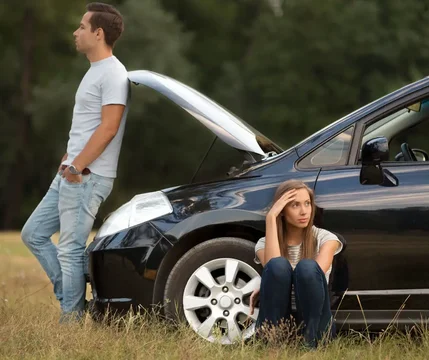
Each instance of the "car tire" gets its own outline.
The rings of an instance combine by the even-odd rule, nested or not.
[[[169,275],[164,291],[165,313],[167,318],[181,321],[186,320],[191,327],[204,338],[210,341],[216,341],[215,336],[207,332],[203,334],[198,331],[203,322],[209,318],[231,312],[230,316],[215,321],[223,323],[227,333],[231,335],[221,336],[223,343],[231,343],[235,341],[231,337],[233,332],[237,336],[249,338],[254,329],[247,331],[248,329],[236,330],[243,325],[237,319],[243,320],[245,312],[238,312],[244,309],[248,310],[249,298],[251,293],[250,288],[259,287],[262,267],[254,262],[255,244],[245,239],[229,237],[223,237],[210,240],[196,246],[184,254],[175,265]],[[187,302],[189,298],[184,295],[190,296],[194,299],[201,301],[210,301],[207,308],[193,310],[184,309],[184,298]],[[216,286],[209,290],[204,284],[205,280],[198,284],[201,275],[199,272],[208,269],[216,282]],[[257,309],[254,316],[256,321]],[[204,318],[204,314],[211,314]],[[231,282],[225,282],[234,278]]]

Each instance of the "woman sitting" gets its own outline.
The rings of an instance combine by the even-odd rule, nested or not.
[[[335,336],[335,329],[331,314],[328,287],[329,276],[332,268],[333,257],[342,250],[342,244],[336,235],[326,230],[318,228],[313,225],[315,211],[314,192],[301,181],[290,180],[281,184],[276,191],[273,204],[266,217],[266,236],[258,241],[255,248],[256,256],[255,261],[259,262],[264,266],[260,289],[253,291],[250,301],[252,315],[258,294],[261,301],[256,326],[257,332],[265,324],[277,326],[283,321],[288,321],[293,311],[298,324],[303,324],[303,334],[306,344],[311,347],[315,347],[324,334]]]

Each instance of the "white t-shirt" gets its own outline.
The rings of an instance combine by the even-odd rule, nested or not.
[[[340,245],[336,251],[334,255],[338,254],[342,249],[343,245],[336,235],[324,229],[318,228],[315,226],[313,226],[313,230],[317,240],[316,255],[320,252],[320,247],[328,241],[332,240],[337,241]],[[295,268],[301,258],[301,254],[302,244],[298,244],[300,245],[288,246],[288,259],[293,269]],[[265,248],[265,237],[262,237],[257,243],[255,247],[255,262],[260,264],[260,262],[256,255],[256,252],[260,250]],[[332,269],[332,264],[325,274],[327,282],[329,284],[329,276]]]
[[[129,105],[130,91],[130,84],[127,71],[123,64],[114,56],[112,56],[100,61],[91,63],[91,66],[83,78],[76,93],[72,123],[67,148],[68,158],[61,164],[70,165],[76,157],[83,149],[94,132],[101,123],[101,116],[102,106],[112,104],[126,105],[117,133],[100,156],[87,167],[95,174],[106,177],[115,178],[117,169],[119,155],[122,142]]]

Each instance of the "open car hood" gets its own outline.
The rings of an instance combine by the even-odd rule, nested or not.
[[[166,76],[151,71],[143,70],[129,71],[128,76],[131,82],[144,85],[151,88],[165,96],[182,108],[208,128],[219,138],[229,145],[237,149],[256,154],[263,158],[272,152],[279,153],[283,151],[281,148],[233,114],[196,90],[178,81]]]

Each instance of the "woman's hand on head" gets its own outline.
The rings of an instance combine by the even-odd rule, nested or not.
[[[273,204],[266,217],[266,242],[264,254],[264,264],[268,263],[272,258],[282,256],[279,241],[283,240],[278,238],[277,217],[282,213],[284,208],[290,203],[296,199],[297,193],[297,189],[293,189],[286,192]]]
[[[267,219],[270,218],[275,219],[280,215],[287,204],[291,203],[295,199],[297,191],[296,189],[293,189],[283,194],[273,205],[267,214]]]

